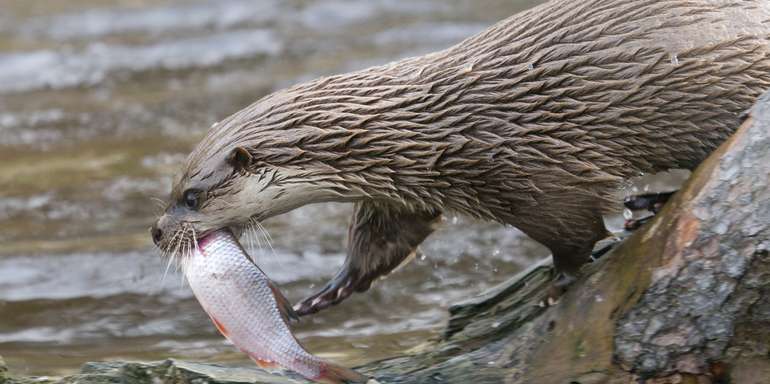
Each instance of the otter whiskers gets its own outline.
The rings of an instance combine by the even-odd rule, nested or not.
[[[269,249],[270,249],[272,256],[275,256],[275,251],[272,245],[272,238],[271,236],[265,227],[259,221],[255,219],[251,219],[259,230],[259,232],[263,235],[264,239],[267,244]]]
[[[167,259],[167,264],[162,277],[161,281],[165,281],[167,275],[171,265],[174,261],[175,252],[170,252],[170,249],[161,249],[161,257]],[[181,231],[177,231],[171,239],[170,244],[174,244],[179,236]]]
[[[197,234],[193,226],[187,223],[183,223],[177,231],[175,231],[166,248],[161,250],[161,257],[167,259],[167,263],[161,281],[165,281],[172,264],[176,267],[174,269],[176,273],[181,269],[183,272],[187,261],[197,249]]]
[[[258,247],[257,249],[261,251],[263,249],[262,244],[260,237],[263,239],[272,256],[277,255],[272,245],[272,238],[269,233],[259,221],[255,218],[250,218],[245,225],[244,229],[247,233],[246,235],[249,242],[249,246],[253,248],[253,244],[255,241]]]
[[[256,249],[261,251],[262,247],[261,243],[260,238],[256,233],[257,229],[251,219],[244,225],[244,234],[249,244],[249,248],[255,249],[255,242],[256,244]]]

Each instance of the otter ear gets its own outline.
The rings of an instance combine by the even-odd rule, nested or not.
[[[228,155],[226,158],[226,162],[231,165],[234,169],[239,171],[244,169],[248,169],[251,164],[253,159],[251,155],[245,148],[241,147],[235,147]]]

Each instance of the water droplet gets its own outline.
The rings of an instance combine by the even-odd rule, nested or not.
[[[457,224],[459,222],[459,218],[457,216],[453,216],[452,219],[452,224]]]
[[[498,328],[500,326],[500,322],[495,322],[493,323],[492,323],[491,327],[494,328]]]
[[[633,212],[629,209],[627,208],[623,210],[623,215],[624,219],[629,220],[633,218]]]
[[[425,254],[421,254],[419,259],[422,261],[426,260],[427,256]]]
[[[671,57],[671,63],[674,65],[679,65],[679,60],[677,54],[673,54]]]

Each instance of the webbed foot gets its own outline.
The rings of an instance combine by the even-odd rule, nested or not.
[[[303,316],[315,313],[327,308],[335,305],[343,301],[355,292],[363,292],[369,289],[376,275],[360,276],[356,273],[352,273],[347,269],[343,269],[328,283],[318,292],[306,298],[294,306],[294,310],[299,316]]]

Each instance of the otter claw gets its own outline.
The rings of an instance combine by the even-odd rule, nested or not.
[[[343,277],[338,277],[333,280],[317,293],[306,298],[293,307],[295,311],[299,316],[303,316],[316,313],[331,306],[338,304],[347,298],[360,287],[369,288],[365,279],[356,281],[348,275],[344,273]]]
[[[325,289],[314,296],[309,297],[297,304],[293,307],[295,311],[299,316],[303,316],[315,313],[321,310],[333,305],[336,301],[341,299],[336,290],[331,290]]]

